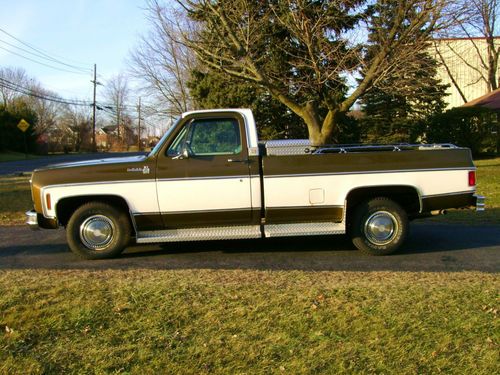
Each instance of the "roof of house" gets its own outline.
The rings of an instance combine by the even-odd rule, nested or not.
[[[480,97],[466,103],[461,107],[483,107],[488,108],[494,110],[500,110],[500,88],[488,93]]]
[[[103,131],[108,134],[116,131],[117,127],[116,125],[108,125],[110,126],[105,126],[101,128],[102,130]],[[132,132],[132,130],[129,126],[125,125],[120,125],[120,128],[124,129],[129,132]]]

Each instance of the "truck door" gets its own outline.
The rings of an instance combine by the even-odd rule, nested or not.
[[[248,160],[248,151],[243,120],[235,117],[209,117],[197,118],[187,121],[168,146],[157,158],[157,192],[163,223],[166,229],[226,226],[242,226],[252,224],[252,211],[250,175]]]

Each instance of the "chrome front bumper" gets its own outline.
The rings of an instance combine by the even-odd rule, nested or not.
[[[475,205],[476,209],[476,211],[480,212],[485,210],[485,197],[480,195],[474,195],[474,197],[476,201]]]
[[[38,230],[39,228],[37,215],[36,211],[32,210],[25,212],[26,216],[26,221],[25,223],[33,230]]]

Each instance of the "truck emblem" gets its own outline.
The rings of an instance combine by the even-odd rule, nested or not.
[[[142,167],[144,168],[127,168],[127,172],[142,172],[144,174],[149,174],[150,172],[150,168],[147,166]]]

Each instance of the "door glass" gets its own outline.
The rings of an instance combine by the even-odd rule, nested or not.
[[[239,154],[242,150],[239,123],[234,119],[207,119],[194,121],[191,125],[191,129],[186,143],[189,147],[189,151],[194,155],[204,156],[213,155],[230,155]]]
[[[185,143],[185,138],[187,130],[190,126],[185,126],[179,133],[173,142],[168,149],[167,154],[169,156],[176,156],[180,154],[181,153]]]

